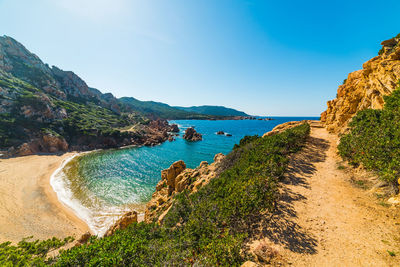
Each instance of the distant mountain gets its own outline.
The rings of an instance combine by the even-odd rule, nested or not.
[[[182,107],[176,106],[175,108],[189,112],[207,115],[220,116],[246,116],[244,117],[250,116],[244,112],[222,106],[216,106],[204,105],[202,106]]]
[[[174,119],[210,119],[215,118],[215,116],[211,116],[207,114],[200,114],[195,112],[187,111],[174,107],[172,107],[167,104],[158,102],[150,101],[141,101],[132,97],[123,97],[118,99],[123,104],[126,111],[136,111],[145,116],[151,118]]]

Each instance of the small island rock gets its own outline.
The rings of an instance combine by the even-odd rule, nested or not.
[[[202,135],[196,131],[193,127],[189,127],[191,128],[187,128],[183,137],[185,139],[189,141],[198,141],[202,140]]]

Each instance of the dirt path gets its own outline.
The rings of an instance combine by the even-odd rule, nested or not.
[[[263,242],[276,249],[281,257],[274,265],[311,266],[400,266],[400,215],[398,209],[385,206],[369,191],[358,187],[351,183],[354,174],[349,168],[344,170],[338,168],[339,158],[336,153],[337,137],[330,134],[323,128],[312,127],[311,136],[305,148],[299,153],[293,156],[289,165],[289,172],[285,180],[278,212],[263,230],[263,239],[252,244],[253,249]]]

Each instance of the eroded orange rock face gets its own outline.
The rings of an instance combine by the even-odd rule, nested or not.
[[[321,119],[328,131],[339,134],[345,132],[351,119],[358,111],[370,108],[375,109],[381,109],[384,104],[383,96],[388,95],[397,88],[400,77],[400,38],[394,38],[382,42],[383,47],[381,55],[375,57],[363,64],[363,69],[350,73],[344,83],[338,87],[336,99],[327,102],[328,109],[321,114]]]
[[[68,144],[64,138],[60,136],[56,136],[51,134],[48,134],[33,140],[27,143],[24,143],[18,147],[14,154],[18,156],[24,156],[42,152],[49,153],[66,152],[68,149]]]
[[[181,160],[180,161],[174,162],[169,168],[162,171],[161,174],[162,181],[165,181],[168,188],[168,193],[170,194],[174,191],[176,182],[176,178],[182,171],[186,169],[186,167],[185,163]]]
[[[208,183],[212,179],[217,175],[216,170],[226,156],[220,153],[215,155],[213,164],[209,164],[203,160],[196,169],[188,169],[183,161],[178,161],[174,163],[167,169],[161,172],[161,179],[156,187],[156,191],[153,193],[152,198],[146,205],[145,218],[146,223],[156,221],[161,224],[165,216],[172,205],[173,204],[174,196],[186,189],[191,193],[195,192]]]

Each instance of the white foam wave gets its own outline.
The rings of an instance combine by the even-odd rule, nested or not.
[[[82,220],[88,225],[93,234],[100,236],[103,236],[109,227],[123,214],[130,209],[126,207],[116,207],[103,204],[101,207],[90,209],[82,204],[79,200],[75,198],[71,189],[71,183],[62,169],[74,158],[83,154],[84,153],[79,154],[76,154],[65,160],[61,165],[52,175],[50,179],[50,184],[56,193],[59,200],[62,204],[69,208]],[[96,196],[90,196],[94,198]]]

